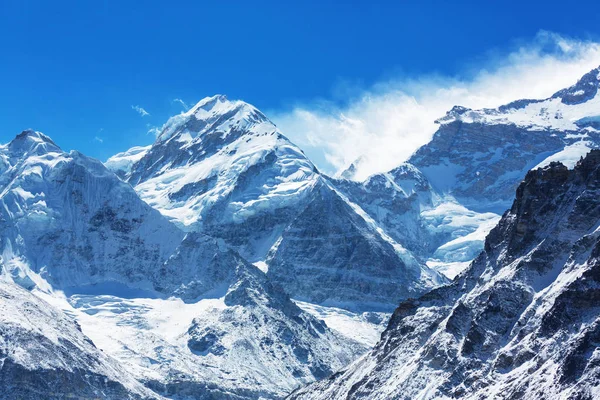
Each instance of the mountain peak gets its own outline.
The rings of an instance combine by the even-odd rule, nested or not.
[[[54,143],[51,138],[42,133],[43,132],[36,131],[32,129],[26,129],[16,136],[14,140],[31,140],[40,142],[42,141],[52,143]]]
[[[204,98],[188,111],[175,116],[169,119],[162,129],[162,132],[157,141],[164,142],[169,140],[174,137],[180,137],[187,134],[193,138],[212,132],[226,133],[233,129],[238,131],[243,130],[249,130],[254,126],[263,123],[267,123],[274,128],[274,125],[268,120],[266,116],[253,106],[241,100],[230,100],[224,95],[215,95],[213,96]]]
[[[211,110],[214,107],[220,103],[230,103],[226,95],[217,94],[216,95],[208,97],[202,99],[194,106],[189,110],[194,111],[199,109],[203,109],[207,111]]]
[[[552,96],[552,98],[560,98],[562,103],[568,105],[574,105],[584,103],[595,97],[598,91],[598,87],[600,86],[600,67],[597,67],[584,75],[576,84],[568,88],[559,91]]]
[[[29,152],[43,153],[53,151],[61,151],[59,147],[55,144],[51,138],[38,131],[31,129],[26,129],[16,136],[8,145],[8,147],[11,151],[19,153],[31,153]]]

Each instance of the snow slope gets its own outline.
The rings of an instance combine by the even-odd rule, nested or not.
[[[79,325],[73,320],[51,305],[11,282],[0,279],[0,399],[53,399],[64,398],[70,393],[82,398],[131,399],[159,399],[157,395],[140,384],[123,366],[96,347],[94,343],[83,334]]]
[[[334,332],[322,322],[295,306],[286,295],[273,287],[258,269],[241,266],[236,269],[233,283],[219,292],[193,303],[185,303],[181,299],[124,298],[112,295],[78,294],[66,297],[57,293],[40,295],[77,318],[83,330],[104,352],[120,362],[134,377],[159,394],[169,398],[211,399],[220,397],[237,399],[280,398],[299,386],[325,376],[349,363],[367,348]]]

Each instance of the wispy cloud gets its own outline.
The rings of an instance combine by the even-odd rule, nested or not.
[[[432,76],[401,78],[379,83],[368,89],[358,89],[359,95],[352,97],[344,107],[322,100],[299,106],[287,111],[271,113],[272,119],[288,137],[302,147],[321,169],[329,173],[334,173],[342,170],[359,157],[364,157],[357,178],[365,178],[370,174],[390,170],[409,157],[416,149],[430,140],[436,129],[434,121],[455,105],[461,105],[473,108],[495,107],[520,98],[544,98],[563,88],[575,83],[583,74],[600,65],[600,43],[576,40],[547,32],[540,32],[533,40],[515,47],[512,51],[491,56],[477,67],[472,67],[460,77]],[[357,92],[355,87],[347,92]]]
[[[94,139],[94,141],[101,143],[105,142],[104,141],[104,139],[97,136],[95,136]]]
[[[139,113],[142,117],[151,115],[150,114],[149,112],[148,112],[142,107],[138,105],[131,105],[132,109]]]
[[[172,101],[181,105],[184,111],[190,110],[188,104],[181,99],[180,98],[176,98],[172,100]]]
[[[151,134],[155,136],[157,138],[162,131],[162,127],[147,125],[148,131],[147,129],[147,134]]]

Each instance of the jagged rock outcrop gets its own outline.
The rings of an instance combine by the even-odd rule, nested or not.
[[[530,172],[518,189],[515,201],[486,239],[485,249],[464,273],[451,284],[435,290],[419,298],[402,302],[393,315],[381,340],[372,352],[348,368],[291,395],[291,399],[388,399],[489,398],[514,399],[596,398],[600,393],[600,370],[598,362],[597,332],[600,325],[600,308],[596,300],[600,279],[600,151],[594,150],[570,170],[559,162]]]

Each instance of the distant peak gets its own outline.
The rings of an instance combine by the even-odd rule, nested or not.
[[[158,143],[165,142],[177,135],[181,133],[186,133],[190,135],[194,138],[207,132],[216,131],[228,132],[234,125],[238,129],[250,129],[251,126],[265,122],[269,122],[266,116],[253,106],[241,100],[230,100],[224,95],[215,95],[201,100],[188,111],[170,118],[163,127],[162,131],[157,140]]]
[[[554,98],[560,98],[562,103],[570,105],[574,105],[584,103],[596,96],[600,83],[600,67],[597,67],[586,74],[574,85],[568,88],[559,91],[552,96]]]
[[[435,121],[434,122],[438,124],[443,124],[455,121],[460,119],[462,115],[472,111],[472,109],[465,107],[457,105],[455,105],[451,110],[446,113],[446,115],[440,118]]]
[[[51,138],[38,131],[31,129],[27,129],[18,134],[9,144],[9,148],[14,151],[21,152],[30,152],[39,148],[44,152],[51,150],[56,151],[60,151],[60,148],[55,144]]]
[[[190,112],[194,112],[200,109],[207,111],[213,110],[214,106],[220,103],[229,103],[228,98],[224,95],[218,94],[213,96],[204,98],[198,102],[195,106],[191,108]]]
[[[49,137],[38,131],[36,131],[32,129],[27,129],[18,134],[15,138],[15,140],[32,140],[50,142],[54,143],[53,142]]]

